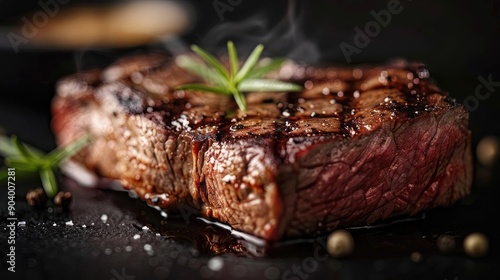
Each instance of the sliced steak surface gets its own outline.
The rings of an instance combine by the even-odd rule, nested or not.
[[[175,212],[185,204],[198,209],[201,215],[228,224],[234,228],[268,240],[325,233],[336,228],[370,224],[399,215],[413,215],[432,208],[449,206],[469,193],[472,179],[471,143],[467,111],[432,82],[424,65],[418,63],[347,68],[301,66],[289,61],[271,77],[304,85],[304,91],[299,93],[265,93],[255,92],[247,94],[248,110],[241,112],[230,97],[191,91],[174,91],[175,86],[198,80],[175,65],[175,59],[157,54],[151,54],[121,59],[107,69],[78,73],[60,80],[53,103],[53,129],[59,144],[65,145],[86,132],[92,135],[92,143],[72,159],[100,176],[118,180],[150,204]]]

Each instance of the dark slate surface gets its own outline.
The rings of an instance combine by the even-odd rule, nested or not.
[[[414,219],[375,228],[351,230],[355,239],[356,249],[352,256],[342,259],[327,258],[323,245],[325,238],[289,241],[271,246],[256,246],[215,225],[208,224],[187,212],[185,216],[172,214],[165,219],[158,210],[148,207],[142,201],[132,198],[125,192],[88,188],[80,186],[70,179],[64,179],[64,189],[71,191],[75,197],[69,213],[55,206],[40,210],[27,206],[22,195],[32,183],[19,183],[17,191],[16,214],[19,222],[25,222],[24,226],[19,225],[16,232],[16,274],[6,272],[6,227],[5,196],[1,196],[1,258],[3,279],[203,279],[347,279],[493,279],[492,275],[500,276],[497,267],[500,260],[498,222],[492,212],[498,210],[499,187],[494,185],[475,190],[473,199],[467,199],[451,208],[434,210]],[[475,259],[468,257],[461,247],[448,255],[437,251],[436,242],[438,235],[447,234],[453,236],[459,246],[470,231],[481,231],[490,238],[490,252],[486,257]],[[410,254],[419,251],[423,256],[422,262],[411,262]],[[70,220],[74,225],[66,225]],[[104,214],[108,217],[103,221]]]

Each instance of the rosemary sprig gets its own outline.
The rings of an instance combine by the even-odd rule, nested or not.
[[[77,152],[87,144],[90,139],[89,135],[86,135],[78,139],[74,142],[64,147],[59,147],[46,154],[37,149],[19,141],[17,137],[13,134],[10,138],[0,135],[0,154],[5,158],[4,162],[7,167],[15,168],[20,171],[27,173],[38,173],[40,177],[43,187],[47,196],[50,198],[54,197],[57,193],[58,189],[57,181],[54,172],[59,167],[60,163]],[[7,174],[7,172],[2,172],[2,174]]]
[[[227,45],[229,60],[229,70],[225,68],[223,64],[213,56],[198,46],[194,45],[191,48],[205,63],[200,62],[186,55],[180,56],[175,60],[178,66],[195,75],[203,79],[207,84],[187,84],[177,87],[178,90],[193,90],[233,96],[240,110],[245,111],[247,107],[245,97],[243,92],[253,92],[257,91],[264,92],[289,92],[302,90],[301,86],[295,84],[283,82],[278,80],[262,79],[262,76],[280,67],[284,60],[280,58],[271,60],[266,60],[258,61],[264,47],[260,44],[254,49],[248,58],[240,68],[236,49],[233,42],[229,41]]]

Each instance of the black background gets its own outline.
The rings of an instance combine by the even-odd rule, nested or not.
[[[178,256],[169,256],[172,244],[152,234],[140,239],[131,254],[116,253],[116,248],[125,246],[137,230],[133,225],[157,225],[158,232],[170,231],[158,221],[143,218],[142,212],[158,216],[155,211],[121,193],[84,190],[69,183],[66,187],[78,194],[71,217],[79,225],[94,222],[96,227],[82,234],[81,229],[54,230],[50,226],[55,221],[61,228],[69,217],[65,214],[52,215],[27,208],[21,194],[17,202],[21,207],[18,214],[28,221],[28,226],[19,235],[20,242],[30,248],[19,252],[17,276],[29,276],[35,279],[50,279],[59,275],[92,279],[110,279],[114,277],[110,270],[129,266],[138,280],[161,276],[194,278],[200,276],[240,276],[232,270],[245,270],[244,277],[282,276],[268,267],[275,267],[282,273],[313,253],[313,245],[289,246],[267,258],[238,258],[224,254],[226,265],[220,274],[206,275],[200,272],[211,254],[202,241],[202,255],[195,259],[191,254],[186,258],[199,260],[199,266],[179,262]],[[379,230],[358,233],[358,241],[366,247],[357,251],[352,259],[342,261],[330,260],[324,263],[307,279],[326,277],[345,279],[359,278],[390,279],[488,279],[485,273],[497,273],[492,264],[498,261],[498,213],[498,164],[490,170],[476,163],[476,174],[491,174],[486,180],[476,180],[471,198],[449,209],[440,209],[428,213],[425,220]],[[470,1],[402,1],[403,11],[392,18],[359,54],[353,54],[351,64],[366,63],[383,63],[395,58],[424,62],[438,85],[460,101],[475,94],[479,76],[500,81],[500,0]],[[196,43],[214,52],[220,51],[228,39],[233,39],[240,50],[249,51],[256,43],[265,43],[267,56],[283,55],[312,64],[348,64],[339,47],[340,42],[352,44],[356,26],[363,28],[372,18],[370,11],[385,9],[389,1],[346,0],[336,1],[279,1],[243,0],[230,11],[224,12],[222,21],[214,6],[214,1],[189,1],[197,17],[193,27],[179,40],[177,45]],[[48,151],[55,146],[50,128],[50,105],[56,81],[66,75],[91,67],[104,66],[124,55],[163,49],[163,45],[157,42],[149,45],[118,49],[41,49],[26,47],[15,53],[0,28],[0,128],[7,134],[16,134],[23,140]],[[491,251],[488,257],[479,260],[469,259],[462,251],[448,257],[437,253],[434,243],[437,235],[446,232],[454,233],[460,241],[466,233],[476,230],[486,232],[491,240]],[[477,109],[470,111],[470,128],[473,134],[473,148],[484,136],[499,136],[500,101],[500,86],[487,99],[479,101]],[[0,26],[19,24],[21,16],[39,9],[35,1],[0,1]],[[154,274],[160,264],[153,265],[141,246],[147,243],[163,248],[161,253],[155,251],[158,259],[172,259],[168,274],[163,270]],[[408,256],[414,250],[428,252],[425,261],[418,265],[409,263]],[[108,229],[97,223],[102,212],[115,217]],[[67,6],[87,4],[93,2],[72,0]],[[6,245],[2,238],[2,274],[5,270],[3,249]],[[188,251],[191,246],[180,243],[178,251]],[[107,247],[114,250],[111,255],[102,254]],[[30,185],[18,186],[20,193]],[[207,227],[196,223],[202,233]],[[5,205],[2,192],[2,212]],[[93,250],[101,252],[96,257]]]

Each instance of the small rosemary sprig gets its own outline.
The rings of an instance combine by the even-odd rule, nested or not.
[[[202,78],[207,84],[188,84],[177,87],[178,90],[193,90],[233,96],[239,108],[244,112],[247,107],[245,97],[243,92],[273,92],[277,91],[286,92],[299,91],[303,88],[298,85],[277,80],[264,79],[260,78],[267,73],[279,67],[284,60],[282,59],[276,59],[259,63],[259,58],[263,50],[263,46],[259,45],[254,49],[248,58],[240,68],[236,48],[231,40],[227,44],[229,59],[229,71],[225,68],[223,64],[213,56],[195,44],[191,48],[205,63],[200,62],[186,55],[179,56],[176,60],[177,65],[189,72]]]
[[[87,144],[90,138],[88,134],[78,139],[72,143],[64,147],[59,147],[46,154],[35,148],[23,143],[13,134],[10,138],[0,135],[0,154],[5,158],[4,162],[7,167],[15,168],[26,173],[38,173],[40,177],[45,193],[49,198],[53,198],[58,193],[58,185],[54,171],[59,167],[60,163],[77,152]],[[1,176],[8,173],[3,171]]]

